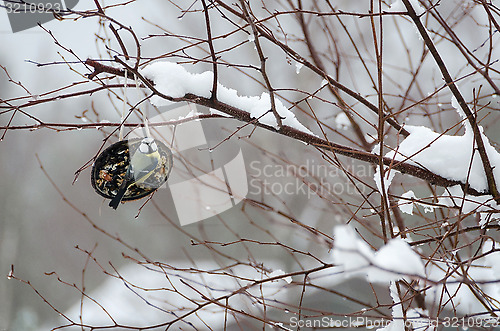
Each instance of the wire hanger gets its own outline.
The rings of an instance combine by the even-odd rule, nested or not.
[[[121,141],[123,140],[123,136],[125,115],[127,104],[128,103],[127,98],[127,88],[128,72],[126,68],[125,67],[124,74],[124,89],[123,104],[121,117],[120,124],[119,137],[119,141]]]

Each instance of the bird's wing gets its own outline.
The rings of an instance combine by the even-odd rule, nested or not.
[[[139,181],[155,170],[159,163],[157,158],[151,158],[151,160],[150,164],[145,167],[141,169],[134,169],[133,165],[131,165],[131,166],[133,173],[133,178],[134,176],[136,182]]]

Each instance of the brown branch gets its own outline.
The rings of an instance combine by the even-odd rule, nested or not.
[[[255,125],[268,130],[303,142],[328,151],[377,165],[380,161],[380,157],[374,154],[332,142],[285,125],[278,129],[268,125],[256,121]],[[157,95],[167,100],[174,102],[179,102],[186,101],[218,110],[232,116],[235,119],[248,123],[254,120],[248,112],[242,110],[217,100],[214,100],[189,93],[179,98],[174,98],[166,95],[160,92],[154,87],[154,83],[136,72],[122,61],[118,59],[116,60],[129,68],[126,68],[137,74],[138,78]],[[395,164],[392,158],[382,157],[383,164],[387,166],[391,166],[391,169],[425,180],[431,184],[446,187],[466,184],[459,181],[447,179],[426,169],[404,162],[399,162]],[[104,65],[92,60],[86,62],[89,65],[97,64],[100,72],[115,73],[123,75],[124,71]],[[467,193],[474,195],[481,195],[492,194],[489,192],[479,192],[469,187]]]
[[[91,89],[74,92],[65,94],[61,94],[56,96],[44,98],[40,98],[35,100],[30,100],[20,105],[15,106],[8,104],[8,106],[0,106],[0,109],[10,109],[8,110],[14,109],[19,110],[23,108],[30,107],[41,104],[69,98],[71,98],[86,95],[91,95],[99,91],[106,90],[113,88],[119,88],[123,87],[123,84],[112,84],[108,85],[104,85]],[[128,84],[127,87],[135,87],[135,84]],[[5,103],[12,100],[4,100],[4,104]],[[50,94],[54,93],[53,90]],[[99,71],[102,73],[103,71]],[[28,114],[24,114],[28,116]]]
[[[489,6],[493,6],[492,5],[491,3],[487,3],[486,0],[480,0],[481,3],[484,8],[486,13],[491,21],[494,25],[497,31],[500,32],[500,25],[494,18],[490,10]]]
[[[112,24],[109,24],[109,27],[117,40],[123,52],[123,54],[126,60],[129,60],[130,57],[129,56],[126,48],[123,42],[123,41],[117,31]]]
[[[217,60],[215,50],[213,44],[213,40],[211,31],[210,18],[208,8],[206,4],[206,0],[202,0],[202,4],[204,9],[203,11],[205,16],[205,20],[207,33],[207,39],[213,64],[213,84],[211,94],[212,99],[217,99],[217,89],[218,77]]]
[[[378,166],[380,178],[381,211],[379,214],[384,241],[387,242],[388,238],[386,232],[386,216],[387,218],[387,223],[389,226],[391,238],[393,234],[387,191],[384,178],[386,174],[385,168],[383,163],[384,147],[384,129],[385,115],[383,111],[384,102],[383,93],[383,63],[382,59],[383,55],[383,39],[382,16],[378,16],[379,22],[379,35],[380,41],[378,41],[377,34],[377,28],[375,22],[375,17],[371,16],[370,19],[372,29],[373,41],[376,59],[377,71],[377,83],[376,88],[378,96],[378,125],[377,129],[378,133],[379,149],[379,161]],[[370,11],[374,13],[374,0],[371,0],[370,5]],[[379,12],[381,5],[379,1]],[[390,169],[386,175],[389,176]]]
[[[409,0],[403,0],[403,3],[408,11],[408,14],[415,24],[429,51],[436,62],[447,85],[463,111],[465,113],[474,133],[474,139],[476,143],[479,154],[481,158],[488,183],[488,190],[498,204],[500,202],[500,194],[499,194],[493,173],[493,167],[492,167],[484,146],[483,140],[476,120],[476,116],[472,113],[450,74],[434,43],[427,32],[419,17],[413,8]]]
[[[445,235],[433,236],[430,238],[419,240],[413,241],[408,244],[411,246],[415,246],[417,247],[421,245],[433,242],[437,242],[441,241],[445,238],[448,237],[452,237],[457,235],[466,233],[474,231],[482,231],[485,229],[491,229],[500,230],[500,225],[496,224],[488,224],[484,226],[473,226],[465,228],[460,229],[446,234]]]
[[[249,23],[252,29],[252,33],[254,37],[254,42],[261,64],[260,71],[270,95],[271,110],[277,122],[278,127],[282,127],[282,119],[276,109],[274,93],[270,80],[267,74],[266,67],[266,63],[267,59],[264,54],[261,47],[259,39],[259,33],[256,25],[252,17],[251,17],[249,4],[246,4],[245,0],[240,0],[240,3],[247,22]]]
[[[89,59],[85,60],[85,64],[94,68],[94,72],[91,73],[86,76],[91,80],[96,76],[99,74],[104,72],[123,77],[125,76],[125,71],[112,67],[104,65],[97,61]]]
[[[117,127],[121,126],[128,127],[144,127],[145,123],[123,123],[117,122],[113,123],[109,122],[103,123],[63,123],[41,122],[40,123],[31,125],[9,126],[10,125],[0,126],[0,130],[6,129],[13,130],[34,130],[42,128],[46,128],[58,130],[92,129],[104,127]],[[173,126],[195,120],[211,118],[224,118],[224,116],[215,114],[199,114],[193,117],[181,118],[183,119],[160,122],[148,123],[148,127],[154,127]]]

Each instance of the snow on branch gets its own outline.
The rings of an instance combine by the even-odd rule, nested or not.
[[[282,127],[278,128],[274,117],[270,110],[270,101],[268,93],[263,93],[260,97],[254,96],[250,97],[238,95],[237,91],[218,84],[217,97],[221,99],[211,99],[211,92],[213,73],[191,74],[180,65],[169,62],[159,62],[150,65],[139,72],[135,70],[119,59],[114,59],[125,67],[124,71],[90,59],[85,60],[85,64],[96,69],[90,76],[94,77],[100,73],[109,73],[119,76],[124,76],[125,69],[137,75],[147,88],[151,89],[153,93],[152,102],[157,105],[161,105],[171,102],[192,102],[225,113],[238,120],[253,124],[328,151],[374,164],[379,164],[380,160],[378,154],[362,151],[321,138],[313,134],[298,121],[293,113],[288,110],[280,101],[276,100],[278,112],[284,118]],[[448,187],[459,185],[463,186],[466,182],[460,179],[448,178],[416,163],[402,161],[394,163],[394,158],[385,156],[381,159],[385,166],[390,166],[390,171],[398,171],[424,180],[433,185]],[[467,193],[475,196],[491,194],[489,190],[477,190],[473,187],[468,187]],[[405,132],[409,132],[403,128]]]
[[[405,126],[410,134],[399,146],[397,150],[388,152],[385,156],[400,161],[408,162],[429,170],[446,178],[464,183],[468,183],[470,187],[480,192],[488,192],[488,185],[483,166],[477,150],[475,147],[473,133],[466,128],[465,134],[460,136],[455,136],[437,133],[429,128],[421,126]],[[486,150],[494,168],[495,177],[500,178],[500,155],[490,143],[485,135],[481,132]]]
[[[173,98],[180,98],[187,94],[192,94],[207,98],[211,98],[211,93],[213,77],[213,72],[207,71],[200,74],[195,74],[189,73],[183,66],[171,62],[163,61],[151,64],[140,71],[145,77],[153,81],[157,89],[162,93]],[[249,113],[252,119],[256,119],[261,123],[279,129],[276,119],[271,111],[271,99],[269,93],[263,92],[260,97],[256,96],[240,96],[236,90],[227,88],[218,82],[217,89],[217,100]],[[308,134],[313,135],[313,133],[298,121],[293,113],[284,106],[279,99],[275,99],[276,110],[281,118],[283,124]],[[155,95],[150,101],[157,106],[165,105],[169,101]]]
[[[408,243],[401,239],[397,238],[390,241],[376,252],[375,252],[363,241],[359,237],[350,226],[336,226],[334,229],[334,238],[335,242],[332,254],[334,264],[338,265],[343,271],[345,277],[359,276],[364,277],[370,282],[386,284],[407,277],[425,278],[425,270],[424,265],[419,255],[412,250]]]

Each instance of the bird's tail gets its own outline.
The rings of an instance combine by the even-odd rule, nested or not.
[[[110,201],[109,206],[116,210],[120,203],[127,190],[128,186],[128,184],[127,186],[124,180],[124,185],[121,186],[118,191],[115,197]]]

